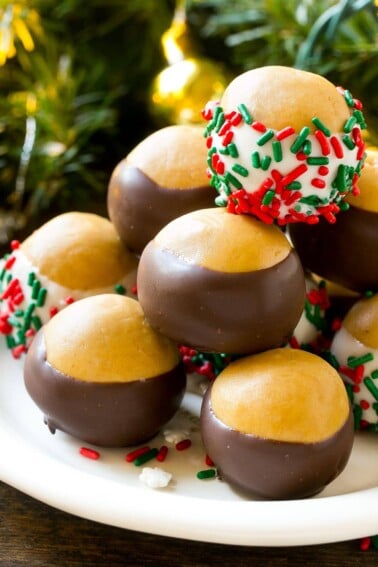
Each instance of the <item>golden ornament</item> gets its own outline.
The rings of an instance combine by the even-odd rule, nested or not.
[[[161,71],[153,81],[150,99],[150,111],[154,118],[163,123],[176,124],[193,124],[202,123],[201,112],[208,101],[220,99],[229,80],[222,66],[211,60],[197,55],[195,46],[190,35],[186,21],[185,1],[180,0],[177,5],[171,26],[163,35],[161,40],[164,53],[169,65]]]

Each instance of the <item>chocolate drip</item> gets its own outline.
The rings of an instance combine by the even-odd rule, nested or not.
[[[229,427],[216,417],[211,407],[211,388],[209,388],[204,398],[201,413],[201,429],[204,446],[211,459],[216,463],[221,478],[243,492],[245,496],[253,497],[258,496],[271,499],[289,499],[309,497],[319,492],[339,475],[347,464],[353,446],[353,419],[351,410],[342,427],[334,434],[325,440],[313,443],[302,443],[284,442],[261,438],[248,434],[244,434]]]
[[[272,267],[252,272],[238,273],[217,272],[201,266],[186,263],[169,251],[160,249],[153,240],[148,244],[143,253],[139,265],[137,286],[140,303],[151,326],[178,343],[185,344],[205,352],[226,352],[236,354],[254,353],[283,345],[290,337],[300,317],[304,306],[305,288],[303,271],[297,255],[293,250],[284,260]]]
[[[115,382],[103,383],[87,382],[72,378],[56,369],[47,361],[43,329],[35,336],[26,358],[24,372],[25,386],[30,396],[45,415],[45,422],[51,431],[62,430],[86,442],[101,446],[115,447],[139,444],[155,435],[162,426],[169,421],[180,406],[186,386],[186,376],[181,363],[170,371],[152,378],[123,383]]]
[[[129,166],[126,160],[123,160],[113,174],[109,182],[107,201],[109,215],[120,237],[125,243],[127,247],[137,253],[141,253],[146,244],[167,224],[172,220],[182,215],[198,209],[213,207],[216,194],[213,188],[208,186],[180,189],[162,187],[152,180],[136,167]]]

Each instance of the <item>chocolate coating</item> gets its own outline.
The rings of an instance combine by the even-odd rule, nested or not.
[[[201,430],[203,442],[207,452],[216,465],[221,477],[249,497],[258,496],[271,499],[284,499],[305,498],[316,494],[337,477],[346,466],[352,449],[354,433],[352,412],[350,411],[346,422],[336,433],[326,440],[314,443],[303,443],[284,442],[260,438],[231,429],[215,416],[211,406],[211,386],[204,396],[201,412]]]
[[[109,184],[107,198],[108,213],[120,237],[129,249],[140,254],[148,242],[170,221],[182,215],[195,210],[214,206],[215,193],[212,187],[208,186],[182,189],[168,188],[163,187],[156,183],[136,167],[128,165],[125,158],[119,165],[116,171],[111,177]]]
[[[303,223],[294,224],[290,228],[290,236],[304,267],[320,276],[353,290],[359,291],[378,290],[378,256],[376,252],[378,248],[378,214],[351,206],[349,210],[338,215],[336,224],[331,224],[320,218],[319,224],[310,226]]]
[[[58,429],[91,444],[110,447],[134,445],[144,442],[155,435],[163,425],[169,421],[180,406],[185,391],[186,376],[181,363],[169,372],[148,379],[122,383],[98,383],[81,381],[62,373],[50,365],[46,358],[43,328],[34,338],[25,361],[24,375],[25,385],[30,396],[45,415],[45,422],[53,433]]]
[[[168,251],[160,249],[153,240],[145,248],[140,261],[137,280],[138,296],[146,317],[152,327],[178,343],[188,345],[205,352],[224,352],[236,354],[255,353],[284,344],[292,333],[302,313],[305,295],[305,284],[303,271],[297,254],[292,250],[285,259],[272,267],[251,272],[226,273],[214,271],[204,267],[187,263]]]

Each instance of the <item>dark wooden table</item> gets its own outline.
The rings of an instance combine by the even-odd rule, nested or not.
[[[245,566],[252,567],[268,566],[313,567],[339,567],[378,566],[378,550],[360,551],[359,540],[325,545],[283,548],[249,547],[202,543],[163,537],[120,529],[79,518],[52,508],[0,482],[0,567],[82,567],[153,566],[201,567],[210,566],[233,567]]]

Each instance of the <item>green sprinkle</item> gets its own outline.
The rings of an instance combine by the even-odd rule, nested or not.
[[[0,274],[0,280],[1,282],[4,278],[6,271],[6,270],[7,269],[3,268]]]
[[[217,119],[215,127],[215,131],[218,133],[223,124],[224,124],[225,120],[224,112],[223,111],[219,113],[218,114]]]
[[[227,172],[224,177],[226,182],[231,184],[232,185],[237,189],[241,189],[242,187],[242,183],[234,176],[231,173]]]
[[[160,451],[156,448],[152,448],[147,452],[143,454],[139,457],[134,460],[133,462],[135,466],[140,466],[151,460],[156,457],[159,452]]]
[[[38,294],[36,302],[36,305],[39,307],[43,307],[43,306],[45,303],[46,298],[47,294],[47,289],[45,288],[40,288]]]
[[[246,177],[249,175],[248,169],[239,164],[235,164],[232,166],[232,170],[236,173],[240,174],[241,176]]]
[[[305,204],[311,206],[317,207],[319,206],[327,203],[327,199],[325,198],[323,199],[315,195],[311,195],[306,197],[302,197],[299,201],[300,203]]]
[[[32,286],[35,279],[35,274],[34,272],[30,272],[28,275],[27,284],[30,286]]]
[[[116,284],[114,287],[115,292],[121,295],[125,295],[126,293],[126,288],[121,284]]]
[[[214,469],[207,469],[197,472],[197,475],[196,475],[198,479],[203,480],[213,478],[216,476],[216,470]]]
[[[22,329],[19,329],[17,332],[17,337],[20,345],[21,344],[26,344],[26,340],[25,333]]]
[[[274,137],[274,132],[272,129],[268,129],[261,137],[257,139],[256,144],[257,142],[257,145],[261,146],[268,142],[270,139]]]
[[[354,101],[352,96],[349,90],[345,90],[343,94],[346,102],[350,107],[354,107]]]
[[[266,171],[269,167],[272,161],[272,158],[269,156],[264,156],[261,161],[261,166],[262,170]]]
[[[261,202],[262,202],[263,205],[269,205],[272,201],[275,195],[275,191],[273,190],[268,190],[265,194]]]
[[[348,118],[344,125],[343,130],[346,133],[350,133],[357,122],[357,118],[354,114]]]
[[[313,124],[320,130],[328,137],[331,135],[331,131],[329,130],[319,118],[315,117],[312,119]]]
[[[320,156],[318,157],[308,157],[306,161],[308,165],[328,165],[329,163],[329,158],[327,157]]]
[[[273,155],[275,161],[278,162],[282,161],[283,154],[282,151],[282,146],[280,141],[277,140],[272,143]]]
[[[5,336],[6,344],[7,348],[10,349],[14,348],[14,347],[16,343],[14,337],[11,335],[7,335]]]
[[[310,132],[310,128],[306,126],[302,128],[302,129],[297,137],[294,141],[289,150],[293,153],[297,153],[305,141]]]
[[[34,315],[31,320],[36,330],[39,330],[42,326],[42,322],[38,315]]]
[[[303,145],[303,153],[307,155],[310,155],[312,150],[312,145],[310,140],[305,140],[304,144]]]
[[[39,281],[37,280],[35,280],[32,285],[32,291],[31,295],[32,299],[37,299],[38,295],[41,285]]]
[[[360,425],[362,416],[362,409],[359,405],[355,404],[353,407],[354,421],[354,426],[355,430],[356,430],[360,429]]]
[[[370,392],[377,401],[378,401],[378,389],[371,378],[368,377],[363,380],[363,381],[365,385]]]
[[[353,140],[346,134],[342,136],[342,140],[344,144],[348,149],[352,150],[355,148],[355,144]]]
[[[225,155],[230,155],[229,146],[233,144],[228,144],[228,146],[220,148],[218,151],[220,154]]]
[[[366,128],[366,124],[365,119],[363,113],[359,110],[355,110],[353,113],[353,115],[356,119],[362,129]]]
[[[252,162],[252,166],[255,168],[260,168],[261,166],[261,162],[260,155],[258,151],[254,151],[252,154],[251,158]]]
[[[297,181],[293,181],[285,187],[286,189],[291,190],[298,190],[302,188],[302,186],[301,182]]]
[[[237,147],[235,143],[231,143],[227,145],[228,153],[231,157],[235,158],[239,157],[239,153]]]
[[[236,107],[242,116],[243,119],[246,124],[250,124],[253,122],[253,118],[248,109],[244,103],[242,103]]]
[[[24,315],[24,311],[21,309],[17,309],[14,313],[15,316],[18,317],[23,317]]]
[[[377,379],[378,377],[378,369],[377,369],[373,371],[372,370],[371,376],[373,379]]]
[[[218,118],[219,114],[223,113],[223,111],[221,107],[220,106],[216,106],[214,110],[213,117],[212,119],[209,123],[206,129],[206,132],[209,133],[214,129],[217,123]]]
[[[342,193],[346,191],[348,187],[347,184],[347,173],[348,173],[347,169],[348,169],[346,165],[340,164],[338,168],[337,174],[335,179],[335,183],[338,190],[338,191]]]
[[[352,356],[348,357],[347,362],[348,366],[352,369],[371,361],[374,360],[374,355],[371,353],[366,353],[365,355],[358,357],[356,357]]]
[[[227,199],[220,195],[218,195],[215,199],[215,205],[218,206],[223,207],[227,205]]]
[[[340,211],[342,211],[344,212],[349,210],[350,206],[346,201],[341,200],[338,204]]]

